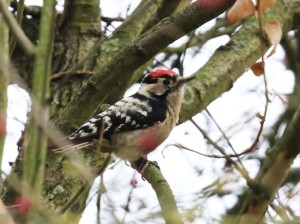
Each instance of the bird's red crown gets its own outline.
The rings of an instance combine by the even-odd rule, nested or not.
[[[163,75],[167,75],[171,76],[177,73],[175,73],[175,72],[169,69],[158,69],[154,71],[153,71],[147,74],[149,75],[146,75],[152,79],[155,79]]]

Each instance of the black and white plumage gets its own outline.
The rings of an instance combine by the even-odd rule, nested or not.
[[[183,94],[183,84],[193,78],[184,78],[179,76],[171,70],[164,70],[160,69],[149,73],[144,79],[139,90],[131,96],[121,100],[116,103],[103,112],[95,116],[80,127],[73,133],[67,137],[73,144],[84,146],[91,145],[95,146],[100,141],[99,149],[105,152],[112,152],[122,159],[133,162],[139,159],[140,157],[144,157],[158,146],[167,138],[171,131],[177,123]]]
[[[98,138],[101,129],[103,129],[103,138],[106,140],[112,140],[112,135],[117,132],[122,132],[131,131],[144,128],[158,124],[165,120],[167,115],[167,105],[165,101],[156,100],[156,99],[147,98],[139,93],[135,93],[135,94],[125,99],[120,100],[115,104],[110,107],[105,111],[99,114],[92,118],[84,124],[68,137],[71,140],[85,137]]]

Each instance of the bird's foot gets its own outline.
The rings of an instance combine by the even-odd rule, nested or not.
[[[145,157],[140,157],[139,159],[131,163],[131,166],[135,169],[140,173],[141,173],[143,181],[144,179],[145,181],[144,174],[145,170],[149,165],[153,165],[158,169],[160,170],[160,168],[157,162],[155,161],[150,161]]]

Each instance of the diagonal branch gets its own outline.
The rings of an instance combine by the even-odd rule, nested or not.
[[[179,224],[183,223],[178,211],[176,203],[174,197],[173,193],[168,183],[165,179],[160,171],[155,165],[149,164],[146,168],[143,177],[150,183],[156,194],[160,205],[162,210],[162,214],[165,220],[166,224]]]
[[[179,4],[180,4],[181,0],[164,0],[160,3],[162,4],[159,6],[154,14],[148,22],[142,32],[143,33],[153,26],[155,25],[163,19],[169,16],[175,11]]]

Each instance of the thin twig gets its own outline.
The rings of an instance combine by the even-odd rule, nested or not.
[[[129,209],[130,204],[132,200],[132,196],[133,192],[136,187],[136,185],[135,184],[131,184],[131,188],[129,193],[128,193],[126,205],[124,207],[125,212],[122,219],[122,223],[126,223],[125,220],[126,220],[126,216],[130,210]],[[132,177],[132,181],[135,177],[135,173],[133,174],[134,176]]]
[[[212,145],[212,146],[223,154],[223,156],[219,155],[206,155],[207,157],[218,158],[235,158],[244,154],[245,153],[233,154],[227,154],[225,149],[220,146],[214,141],[209,137],[205,130],[204,130],[192,119],[190,119],[190,120],[201,133],[203,136],[208,142],[208,144]],[[204,153],[203,155],[205,155]]]
[[[110,25],[112,22],[123,22],[125,19],[121,17],[109,17],[101,16],[101,20],[105,22]]]
[[[205,110],[206,112],[212,120],[217,127],[218,129],[221,133],[223,137],[226,141],[228,145],[232,150],[235,156],[236,155],[238,154],[234,148],[226,134],[222,129],[218,123],[214,118],[207,108]],[[236,157],[238,161],[243,169],[246,169],[243,164],[239,157],[240,156]]]
[[[268,88],[265,70],[265,64],[264,55],[265,51],[264,38],[263,34],[264,34],[262,21],[262,17],[260,9],[260,0],[258,0],[257,2],[256,9],[257,13],[258,11],[258,21],[259,27],[260,47],[260,52],[262,61],[263,69],[264,86],[265,90],[265,99],[266,101],[264,111],[262,118],[260,122],[260,127],[258,132],[254,141],[250,147],[243,152],[248,153],[249,153],[256,149],[256,147],[259,142],[260,137],[264,128],[264,125],[267,114],[268,108],[269,103]]]
[[[232,163],[237,170],[247,181],[247,182],[251,182],[251,179],[248,174],[248,171],[242,167],[241,167],[232,159],[230,158],[240,156],[237,154],[231,155],[227,155],[224,149],[214,142],[200,126],[192,119],[190,119],[190,120],[200,132],[201,132],[205,139],[207,139],[208,143],[212,145],[217,149],[224,155],[222,156],[216,156],[213,158],[223,158],[227,159],[230,163]],[[195,150],[191,150],[189,151],[193,151]]]
[[[19,0],[19,2],[17,4],[17,22],[19,25],[21,27],[23,15],[24,9],[24,4],[25,0]],[[10,47],[9,52],[10,50],[10,56],[11,56],[14,50],[17,40],[15,36],[12,36],[10,42]]]

